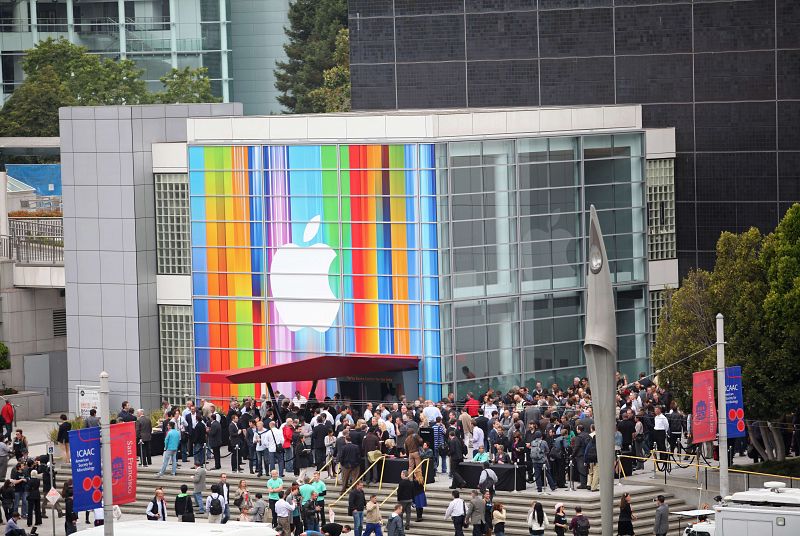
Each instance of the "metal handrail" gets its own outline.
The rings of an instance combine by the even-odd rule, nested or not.
[[[378,458],[358,476],[352,484],[344,491],[340,495],[340,496],[328,507],[332,509],[344,496],[348,494],[351,490],[372,468],[375,464],[388,458],[389,457],[383,454]],[[383,474],[383,468],[381,471],[380,483],[382,486]]]
[[[416,466],[414,470],[406,477],[411,478],[425,463],[425,472],[423,478],[423,490],[427,491],[427,476],[429,468],[429,464],[432,458],[425,458],[420,464]],[[398,486],[394,488],[380,504],[382,506],[397,492],[399,488],[399,483]]]
[[[64,254],[63,237],[59,236],[0,236],[0,257],[9,259],[19,263],[30,264],[63,265],[64,261]]]

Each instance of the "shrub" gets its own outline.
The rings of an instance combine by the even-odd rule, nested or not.
[[[9,355],[9,349],[4,343],[0,342],[0,370],[7,370],[11,368],[11,365]]]
[[[86,427],[85,422],[82,417],[78,417],[69,421],[72,426],[72,430],[82,429]],[[58,431],[58,425],[48,431],[48,440],[54,443],[58,442],[57,441]]]
[[[37,209],[35,210],[18,210],[9,212],[8,217],[13,218],[59,218],[63,217],[62,209]]]

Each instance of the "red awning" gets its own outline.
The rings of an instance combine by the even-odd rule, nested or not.
[[[234,369],[200,374],[201,381],[211,383],[228,383],[232,384],[265,383],[320,380],[332,378],[418,369],[418,358],[413,356],[353,355],[321,355],[294,362],[277,364],[241,369]]]

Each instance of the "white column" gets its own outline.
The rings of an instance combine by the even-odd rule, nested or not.
[[[726,386],[725,344],[724,335],[724,316],[720,313],[716,315],[717,357],[717,412],[719,447],[720,485],[720,495],[724,498],[728,496],[729,489],[728,453],[727,430]]]
[[[494,169],[495,213],[496,218],[495,227],[495,244],[497,263],[497,286],[499,291],[504,294],[511,291],[511,252],[509,240],[510,230],[510,194],[508,190],[509,179],[508,174],[508,167],[504,165],[497,165]],[[512,345],[514,324],[511,316],[499,325],[500,341],[509,341],[509,348],[504,348],[499,351],[500,356],[498,369],[504,374],[520,371],[515,366]],[[499,161],[504,162],[502,156]]]
[[[127,50],[125,16],[125,0],[118,0],[118,19],[119,39],[120,57],[124,59],[127,57]]]
[[[35,45],[39,42],[38,30],[37,9],[37,0],[30,0],[30,17],[32,38]]]
[[[74,17],[73,0],[67,0],[66,4],[67,14],[68,35],[68,39],[70,43],[75,43],[76,41],[74,21]]]
[[[230,102],[228,56],[229,52],[228,47],[228,32],[227,21],[226,0],[219,0],[220,22],[221,57],[222,96],[224,102]]]
[[[177,27],[176,20],[177,12],[175,4],[175,0],[169,0],[170,33],[171,47],[171,64],[173,68],[177,69],[178,67],[177,32]]]
[[[113,485],[112,472],[111,442],[110,435],[110,418],[109,397],[110,393],[109,382],[109,374],[105,371],[101,371],[100,378],[99,400],[101,419],[101,460],[103,491],[104,528],[103,530],[104,536],[114,536],[113,497],[112,489]]]
[[[7,204],[7,173],[3,170],[0,174],[0,236],[7,236],[9,233],[9,228]]]

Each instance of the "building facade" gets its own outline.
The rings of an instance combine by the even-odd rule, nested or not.
[[[296,361],[319,355],[415,356],[419,370],[373,377],[343,377],[329,380],[316,394],[340,392],[353,399],[378,399],[390,393],[439,398],[452,391],[459,396],[491,387],[504,390],[514,385],[563,384],[584,373],[585,239],[588,207],[593,204],[599,210],[612,268],[616,295],[620,370],[631,375],[648,369],[650,291],[677,284],[677,260],[667,254],[648,261],[648,250],[670,248],[664,209],[649,215],[645,201],[669,186],[674,152],[673,129],[643,130],[639,106],[338,114],[315,116],[239,117],[220,107],[201,110],[165,106],[65,109],[61,134],[69,128],[96,133],[97,141],[74,140],[63,170],[70,386],[88,382],[101,367],[109,367],[122,397],[150,406],[159,398],[261,396],[266,386],[208,384],[201,373]],[[142,137],[123,149],[100,141],[101,122],[130,122]],[[135,192],[118,200],[124,210],[88,206],[129,187]],[[134,178],[102,164],[107,160],[126,161],[131,150]],[[277,384],[284,394],[308,385]],[[649,218],[665,228],[648,234]],[[651,186],[649,169],[661,172]],[[120,224],[122,241],[111,238]]]
[[[287,22],[288,0],[266,0],[261,2],[220,0],[24,0],[12,2],[0,2],[0,66],[3,84],[3,101],[23,80],[22,62],[25,51],[48,38],[63,38],[87,48],[90,52],[114,58],[131,58],[144,70],[143,77],[153,91],[161,88],[160,78],[174,68],[207,67],[214,94],[226,102],[236,100],[244,104],[248,113],[279,113],[273,72],[276,60],[284,58],[282,46],[285,39],[282,28]]]
[[[677,155],[674,162],[678,256],[682,273],[695,266],[709,268],[713,265],[715,244],[722,230],[740,232],[752,226],[771,232],[791,203],[800,200],[800,141],[796,126],[800,113],[800,3],[793,0],[658,1],[648,0],[444,0],[428,3],[405,0],[349,0],[353,110],[375,110],[434,107],[537,106],[566,106],[612,104],[642,104],[643,127],[675,127]]]

